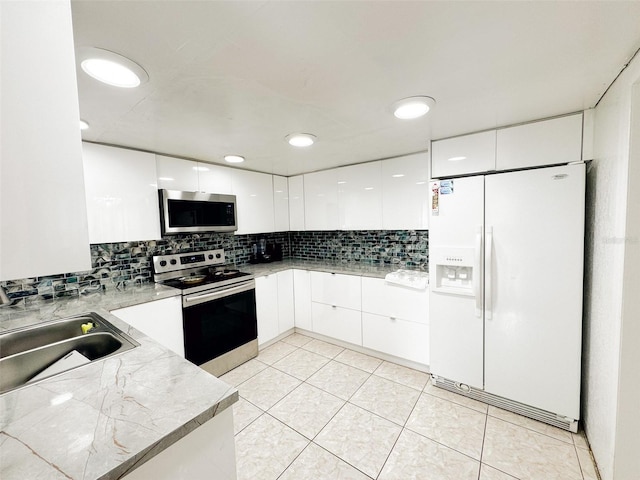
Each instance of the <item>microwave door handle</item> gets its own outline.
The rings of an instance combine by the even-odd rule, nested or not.
[[[185,296],[183,300],[183,307],[195,305],[209,301],[216,300],[231,295],[255,289],[255,282],[251,281],[239,286],[237,286],[222,290],[200,295],[195,295]]]

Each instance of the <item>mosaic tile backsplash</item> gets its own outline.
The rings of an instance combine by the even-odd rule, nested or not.
[[[166,236],[162,240],[98,244],[91,244],[92,269],[87,271],[0,282],[11,298],[49,298],[77,295],[103,288],[117,288],[138,282],[148,282],[153,279],[152,256],[157,255],[224,248],[226,255],[227,264],[242,265],[249,263],[252,244],[264,237],[268,243],[282,244],[283,258],[297,258],[307,260],[325,260],[343,262],[363,262],[396,265],[400,268],[407,267],[427,269],[428,261],[428,231],[404,231],[326,231],[282,232],[254,235],[239,235],[219,233]]]

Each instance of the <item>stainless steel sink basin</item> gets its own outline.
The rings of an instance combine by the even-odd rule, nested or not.
[[[10,331],[0,335],[0,394],[28,384],[33,383],[91,362],[135,348],[138,343],[95,312],[35,325]]]

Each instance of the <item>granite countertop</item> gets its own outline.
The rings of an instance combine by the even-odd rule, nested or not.
[[[7,480],[32,478],[51,479],[117,479],[137,467],[234,403],[238,398],[238,391],[172,352],[109,313],[114,309],[178,295],[178,290],[154,284],[144,284],[119,290],[102,291],[74,298],[43,301],[0,309],[0,326],[3,330],[91,311],[96,312],[140,343],[140,347],[80,367],[31,385],[0,395],[0,478]]]
[[[251,264],[238,267],[243,271],[259,276],[266,275],[291,268],[317,271],[380,278],[384,278],[387,274],[400,269],[410,269],[410,267],[375,263],[359,262],[319,261],[295,259],[283,259],[285,260],[269,263]],[[418,271],[426,272],[423,269]]]

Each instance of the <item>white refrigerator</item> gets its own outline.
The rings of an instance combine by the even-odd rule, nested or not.
[[[580,391],[585,185],[585,164],[579,164],[433,181],[429,241],[430,267],[430,367],[433,384],[572,431],[576,431],[580,410]]]

